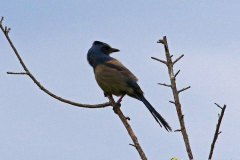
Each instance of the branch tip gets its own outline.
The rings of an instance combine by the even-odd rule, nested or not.
[[[186,87],[178,91],[178,93],[179,93],[191,88],[191,86],[187,86],[189,87]]]
[[[173,132],[181,132],[183,130],[180,129],[178,129]]]
[[[129,145],[132,146],[136,148],[136,146],[135,145],[130,143]]]
[[[153,59],[162,63],[166,65],[168,63],[165,61],[154,57],[150,57]]]
[[[173,65],[177,62],[183,57],[184,57],[184,54],[183,54],[179,57],[174,61],[173,60]]]
[[[28,73],[26,72],[7,72],[7,74],[14,75],[28,75]]]
[[[161,39],[156,42],[159,43],[165,44],[164,40],[162,39]]]
[[[2,15],[0,22],[0,24],[1,26],[4,19],[4,17]]]
[[[172,86],[168,84],[162,83],[158,83],[158,84],[163,86],[170,87],[171,89]]]
[[[219,104],[215,103],[214,104],[222,110],[223,110],[223,106],[222,108]],[[226,106],[225,104],[224,106]]]
[[[178,70],[176,74],[175,73],[174,77],[175,79],[180,72],[180,70]]]
[[[177,104],[173,101],[168,101],[171,103],[175,105]]]

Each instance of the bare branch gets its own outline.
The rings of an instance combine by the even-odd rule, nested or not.
[[[161,39],[156,42],[158,43],[162,43],[164,46],[165,42],[164,39]]]
[[[83,104],[71,101],[58,96],[54,94],[48,90],[42,85],[38,81],[32,74],[26,66],[21,57],[19,53],[12,42],[8,34],[9,29],[1,24],[0,23],[0,27],[5,36],[14,52],[18,59],[20,63],[24,70],[33,82],[44,92],[50,96],[60,101],[74,106],[86,108],[102,108],[110,106],[110,103],[107,102],[107,103],[93,105],[87,104]],[[11,72],[10,73],[11,75]]]
[[[173,65],[177,62],[183,57],[184,57],[184,54],[183,54],[179,57],[174,61],[173,60]]]
[[[135,147],[135,148],[137,147],[133,144],[128,144],[131,146]]]
[[[28,75],[28,73],[26,72],[7,72],[7,74],[16,75]]]
[[[179,93],[191,88],[191,86],[187,86],[189,87],[186,87],[178,91],[178,95]]]
[[[166,36],[164,36],[163,39],[159,40],[158,43],[160,43],[164,45],[166,59],[168,70],[169,77],[170,79],[172,92],[174,97],[174,101],[169,101],[169,102],[174,104],[175,105],[179,121],[181,127],[181,131],[185,145],[189,160],[194,160],[188,136],[186,129],[185,124],[181,107],[182,107],[179,98],[179,93],[189,88],[190,88],[190,86],[181,90],[178,91],[177,89],[176,80],[176,76],[179,74],[180,70],[175,74],[174,73],[173,65],[183,57],[185,55],[182,55],[173,62],[172,59],[172,57],[169,50]]]
[[[178,70],[176,74],[175,73],[174,77],[175,79],[180,72],[180,70]]]
[[[1,17],[0,24],[1,26],[4,19],[4,17]]]
[[[223,109],[219,104],[215,103],[214,104],[221,109]]]
[[[218,135],[222,133],[222,132],[218,130],[220,130],[220,126],[223,118],[226,107],[226,105],[225,105],[222,107],[220,107],[216,102],[215,104],[220,108],[221,108],[221,112],[220,116],[218,120],[218,123],[217,123],[215,132],[213,140],[211,146],[209,155],[208,160],[211,160],[212,158],[212,156],[214,151],[216,140],[217,142]]]
[[[153,59],[162,63],[166,65],[167,63],[167,62],[157,58],[153,57],[150,57]]]
[[[114,101],[113,97],[108,95],[108,98],[110,103],[113,107],[114,112],[117,114],[124,125],[126,129],[134,144],[135,145],[131,144],[129,144],[135,147],[139,154],[142,160],[147,160],[147,158],[142,148],[141,147],[135,134],[127,120],[127,119],[122,112],[120,108],[119,104],[118,104]]]
[[[171,85],[163,83],[157,83],[160,85],[168,87],[171,87]]]
[[[168,101],[171,103],[175,105],[175,102],[173,101]]]
[[[183,130],[180,129],[178,129],[173,132],[181,132]]]

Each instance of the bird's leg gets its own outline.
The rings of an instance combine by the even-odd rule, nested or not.
[[[112,104],[114,112],[117,114],[117,112],[121,105],[120,103],[116,103],[111,94],[109,95],[108,93],[107,97],[109,98],[111,104]]]
[[[123,98],[125,95],[124,93],[118,100],[116,103],[120,105],[118,106],[121,106],[121,102]]]

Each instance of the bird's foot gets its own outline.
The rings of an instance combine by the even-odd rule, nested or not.
[[[122,100],[125,95],[124,93],[118,100],[119,101],[115,102],[119,104],[122,105],[120,104]]]
[[[120,109],[121,105],[121,103],[117,103],[119,102],[115,103],[115,105],[113,107],[113,111],[117,114],[118,109]]]

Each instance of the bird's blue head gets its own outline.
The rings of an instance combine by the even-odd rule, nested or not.
[[[99,41],[94,41],[92,45],[92,47],[94,50],[98,50],[104,53],[105,54],[109,55],[110,54],[114,52],[118,52],[121,50],[114,48],[112,48],[109,44]]]
[[[88,61],[90,65],[94,67],[98,64],[102,63],[110,59],[112,58],[109,55],[114,52],[118,52],[121,50],[114,48],[112,48],[109,44],[102,42],[98,41],[94,41],[91,48],[89,50],[87,56]]]

